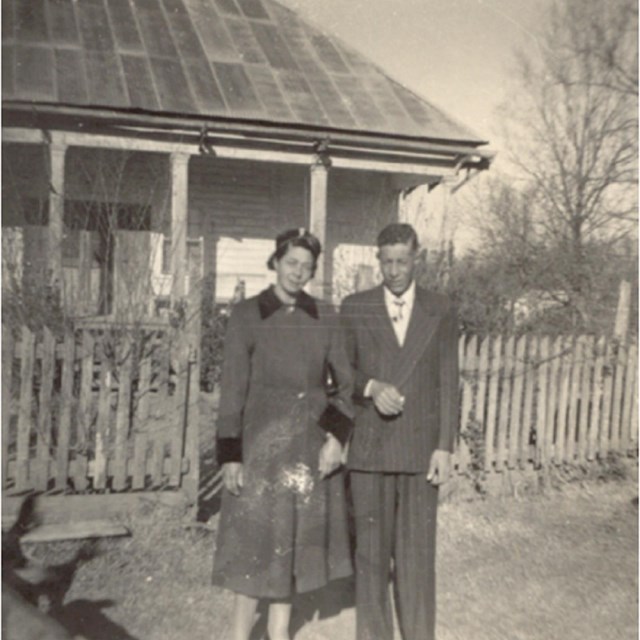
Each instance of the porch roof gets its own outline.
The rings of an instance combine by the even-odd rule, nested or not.
[[[381,139],[410,139],[475,148],[485,143],[471,131],[382,72],[377,66],[336,38],[321,32],[298,17],[294,12],[271,0],[2,0],[3,65],[2,84],[4,108],[31,109],[40,107],[55,112],[69,110],[89,116],[108,112],[113,119],[148,116],[150,127],[155,119],[209,123],[229,122],[284,127],[297,130],[356,133]]]

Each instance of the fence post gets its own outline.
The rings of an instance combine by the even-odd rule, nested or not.
[[[29,488],[28,482],[30,449],[30,438],[32,415],[32,396],[33,384],[34,350],[35,342],[34,335],[26,326],[22,328],[21,353],[21,360],[19,406],[17,429],[17,444],[16,489],[20,491]]]
[[[35,484],[37,489],[43,491],[48,488],[49,472],[51,457],[51,411],[52,395],[55,371],[56,353],[56,341],[50,330],[46,326],[43,331],[41,366],[41,384],[39,394],[39,405],[37,443],[37,470]]]
[[[501,357],[502,337],[498,336],[493,339],[493,344],[492,355],[489,372],[490,376],[489,387],[489,393],[485,445],[485,470],[490,472],[495,458],[495,446],[494,441],[495,437],[499,384],[501,373]]]
[[[521,416],[525,370],[525,358],[526,336],[522,335],[517,339],[513,373],[514,377],[512,391],[512,399],[510,435],[508,446],[508,468],[513,469],[517,466],[519,457],[520,445],[524,430],[521,421]]]
[[[570,387],[574,352],[572,339],[566,337],[561,341],[562,356],[560,366],[558,410],[558,420],[555,446],[554,459],[558,465],[565,461],[566,451],[567,424],[568,406],[570,399]]]
[[[6,326],[2,332],[2,441],[2,489],[6,487],[8,475],[9,447],[11,415],[11,411],[13,354],[14,345],[12,331]]]
[[[546,432],[548,427],[547,422],[548,390],[549,383],[548,379],[549,373],[549,336],[543,336],[540,341],[539,354],[540,358],[538,370],[538,387],[536,419],[536,464],[542,466],[548,462],[549,456],[546,448],[547,442]]]

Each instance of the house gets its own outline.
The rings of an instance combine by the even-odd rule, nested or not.
[[[265,264],[276,234],[287,227],[306,226],[321,238],[325,250],[313,285],[315,294],[330,298],[339,278],[337,264],[361,259],[382,224],[399,218],[401,194],[424,184],[438,197],[445,187],[490,166],[491,154],[475,134],[394,80],[348,45],[306,23],[276,0],[7,0],[3,3],[3,238],[6,279],[45,281],[62,289],[66,306],[76,315],[108,318],[132,312],[155,315],[170,301],[182,298],[199,278],[208,276],[216,300],[228,300],[241,280],[249,296],[263,287],[268,276]]]

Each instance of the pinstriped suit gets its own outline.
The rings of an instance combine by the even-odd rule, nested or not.
[[[392,640],[393,631],[388,591],[392,556],[400,624],[405,640],[428,640],[434,637],[435,619],[435,545],[437,489],[425,480],[432,452],[436,449],[452,450],[458,421],[457,317],[447,297],[418,288],[404,343],[400,348],[385,306],[383,286],[346,297],[341,310],[348,352],[355,374],[355,398],[358,408],[348,461],[356,522],[356,558],[357,578],[356,595],[358,640]],[[364,397],[365,386],[371,378],[395,385],[405,397],[404,409],[399,416],[386,417],[379,414],[371,400]]]

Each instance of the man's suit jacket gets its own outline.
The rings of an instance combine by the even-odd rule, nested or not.
[[[418,287],[404,343],[400,348],[384,302],[383,285],[346,297],[341,308],[341,318],[345,329],[348,354],[355,373],[355,399],[357,407],[355,426],[349,452],[348,467],[355,470],[385,472],[423,472],[428,470],[431,454],[435,448],[452,451],[458,424],[458,334],[456,313],[447,297]],[[406,398],[402,414],[390,417],[381,416],[372,400],[364,397],[365,386],[371,378],[395,385]]]

